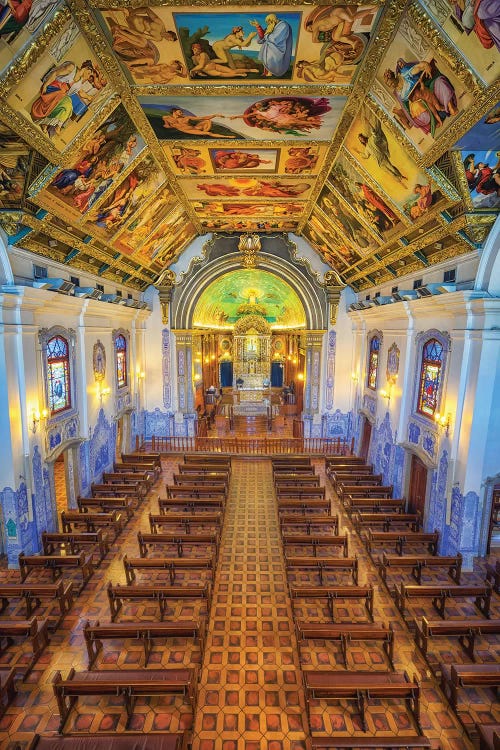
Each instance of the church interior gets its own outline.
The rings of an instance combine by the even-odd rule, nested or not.
[[[310,750],[348,748],[429,748],[433,750],[500,750],[500,0],[415,0],[264,3],[142,0],[0,0],[0,549],[0,749],[11,750]]]

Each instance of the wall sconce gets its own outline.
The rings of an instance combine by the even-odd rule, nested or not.
[[[390,402],[392,395],[392,385],[390,382],[387,389],[383,389],[379,391],[381,397],[386,399],[387,401],[387,407],[389,407]]]
[[[351,378],[354,383],[357,383],[359,380],[359,376],[356,372],[352,372],[351,374]]]
[[[199,373],[195,373],[194,376],[194,381],[199,381],[201,379],[201,375]]]
[[[43,408],[42,412],[36,409],[32,409],[32,425],[31,430],[33,434],[35,434],[41,419],[46,419],[48,415],[48,410]]]
[[[302,373],[298,373],[297,377],[299,381],[303,381],[304,379],[304,374]]]
[[[103,397],[109,395],[111,392],[111,388],[103,385],[102,381],[99,381],[97,387],[97,394],[99,398],[101,405],[102,403]]]
[[[434,419],[437,425],[444,431],[446,436],[448,437],[451,424],[451,414],[449,412],[445,415],[438,412],[434,414]]]
[[[142,380],[145,378],[145,372],[141,370],[138,368],[136,373],[138,382],[139,381]]]

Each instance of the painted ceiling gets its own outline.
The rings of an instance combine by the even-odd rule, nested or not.
[[[194,326],[224,328],[232,328],[235,322],[244,315],[262,315],[272,327],[291,327],[296,328],[305,327],[306,320],[304,308],[296,292],[284,281],[273,273],[260,269],[243,269],[225,274],[212,283],[204,290],[196,304],[193,316]]]
[[[303,5],[291,2],[276,5],[148,3],[147,7],[134,0],[33,0],[21,3],[0,1],[0,222],[14,244],[71,266],[141,288],[158,280],[195,237],[209,233],[292,232],[302,236],[343,281],[358,290],[481,248],[500,208],[500,1],[396,0],[388,3]]]

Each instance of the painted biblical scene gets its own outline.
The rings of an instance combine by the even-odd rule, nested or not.
[[[347,243],[354,246],[361,254],[366,254],[378,246],[379,242],[375,239],[371,233],[355,214],[351,213],[336,194],[331,186],[327,182],[319,195],[317,203],[323,214],[323,219],[326,230],[334,228],[344,236]]]
[[[215,179],[202,181],[190,179],[181,179],[179,183],[189,201],[210,198],[229,198],[248,199],[260,198],[286,200],[299,198],[302,200],[308,198],[314,183],[311,181],[286,178],[264,177],[232,177],[223,179]]]
[[[33,34],[49,19],[59,0],[0,0],[0,70],[9,64],[16,55],[31,39]]]
[[[206,12],[174,12],[173,15],[186,66],[192,80],[210,80],[233,79],[250,80],[271,78],[288,80],[292,78],[302,13],[270,6],[269,10],[235,11],[228,9],[222,13]]]
[[[168,186],[164,186],[140,212],[136,212],[133,219],[126,225],[124,229],[113,243],[116,249],[126,255],[130,255],[141,250],[157,227],[171,211],[176,199],[174,194]]]
[[[196,236],[196,231],[193,225],[185,213],[182,207],[178,207],[169,213],[169,214],[157,228],[154,234],[141,249],[141,254],[148,254],[155,263],[164,262],[164,258],[169,258],[169,262],[180,253],[190,239]]]
[[[9,147],[0,148],[0,209],[8,209],[18,207],[25,194],[26,184],[26,180],[29,174],[31,159],[30,151],[21,141],[10,143]]]
[[[95,208],[87,223],[88,228],[106,240],[115,235],[122,225],[138,211],[153,192],[158,189],[165,180],[165,176],[151,156],[147,155],[111,192],[105,201]]]
[[[196,201],[191,203],[198,217],[208,217],[220,215],[249,217],[266,216],[299,217],[304,211],[306,204],[302,203],[289,202],[285,203],[280,202],[272,203],[268,201],[262,202],[249,202],[225,203],[217,201],[206,202],[204,201]]]
[[[344,232],[326,221],[324,216],[320,210],[315,209],[309,218],[308,223],[313,232],[315,232],[317,237],[321,237],[326,244],[328,248],[342,258],[347,265],[352,265],[360,256],[346,239]],[[326,257],[324,248],[322,248],[322,254]],[[328,259],[326,262],[331,263]]]
[[[380,7],[373,5],[321,5],[303,14],[302,30],[295,69],[297,80],[309,83],[341,83],[346,84],[350,83],[365,53]]]
[[[144,148],[145,142],[120,104],[105,121],[85,142],[77,157],[71,165],[55,173],[53,167],[46,168],[47,177],[45,181],[46,186],[39,195],[40,202],[48,208],[73,219],[78,220],[102,200],[120,179],[122,172],[128,168]],[[37,181],[37,185],[44,184],[43,174]]]
[[[494,107],[473,126],[453,147],[454,150],[462,150],[460,151],[485,149],[498,150],[500,147],[500,102]]]
[[[404,227],[400,217],[387,197],[373,188],[368,183],[365,176],[348,161],[342,154],[334,166],[329,178],[331,183],[357,215],[376,235],[386,242],[395,231],[401,231]]]
[[[308,137],[321,141],[330,141],[347,98],[341,97],[280,96],[261,99],[253,97],[174,97],[140,96],[139,101],[155,133],[160,140],[207,140],[211,139],[268,140],[297,140]]]
[[[486,151],[478,150],[472,152],[462,151],[463,166],[471,199],[475,209],[500,209],[500,149]]]
[[[340,243],[338,248],[332,244],[331,239],[327,241],[322,233],[315,227],[322,226],[322,222],[318,221],[314,221],[307,224],[303,231],[303,235],[320,256],[323,261],[333,269],[341,273],[361,258],[353,251]]]
[[[294,175],[298,175],[317,174],[321,169],[327,149],[327,146],[319,146],[314,144],[309,146],[297,146],[285,147],[281,149],[280,166],[279,173]]]
[[[279,149],[210,149],[210,157],[214,173],[247,172],[275,173],[278,172],[278,167]]]
[[[220,217],[221,218],[201,219],[201,226],[204,233],[213,232],[227,232],[231,233],[240,231],[249,232],[260,232],[285,231],[296,232],[298,227],[298,221],[285,220],[267,217],[257,220],[253,220],[244,218],[238,219],[227,219]]]
[[[388,48],[377,71],[375,94],[388,113],[403,130],[418,151],[423,154],[442,136],[459,115],[463,114],[474,101],[474,94],[461,81],[435,47],[406,15],[394,39]]]
[[[429,176],[417,166],[407,151],[396,139],[389,129],[374,111],[364,105],[345,139],[345,147],[376,183],[384,186],[384,190],[394,203],[413,220],[423,215],[442,198],[441,194],[433,191]],[[416,200],[419,206],[411,211]],[[419,203],[418,198],[422,199]]]
[[[449,37],[469,64],[483,79],[487,84],[492,83],[500,74],[500,0],[424,0],[423,4],[435,20],[437,24]]]
[[[108,82],[102,67],[97,61],[75,24],[71,22],[65,29],[51,44],[30,69],[30,74],[13,86],[7,98],[7,102],[50,140],[54,148],[60,151],[64,151],[78,133],[87,125],[95,114],[97,107],[102,104],[109,92]]]

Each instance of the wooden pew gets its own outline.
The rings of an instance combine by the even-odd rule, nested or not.
[[[167,606],[168,600],[195,599],[205,599],[207,602],[207,611],[210,611],[211,595],[211,589],[208,581],[202,586],[182,586],[178,587],[146,585],[126,586],[119,585],[113,586],[111,582],[108,583],[107,592],[110,609],[111,619],[113,623],[123,607],[123,600],[150,600],[158,602],[160,617],[160,621],[163,621]]]
[[[348,515],[351,516],[353,512],[357,511],[378,512],[376,513],[395,512],[404,513],[407,501],[403,498],[394,499],[390,498],[358,497],[346,496],[343,500],[343,504]]]
[[[88,498],[79,496],[77,499],[78,508],[81,513],[85,513],[93,511],[97,509],[97,512],[108,512],[116,510],[121,511],[125,514],[127,521],[133,517],[134,511],[133,501],[128,497],[107,497],[97,496]]]
[[[127,585],[135,584],[136,578],[135,570],[139,569],[152,570],[164,570],[168,571],[171,586],[175,584],[176,575],[178,571],[189,570],[193,570],[208,571],[211,579],[213,578],[215,567],[215,560],[213,556],[200,558],[174,558],[170,557],[152,558],[129,558],[124,554],[123,562]]]
[[[368,497],[373,498],[384,498],[388,499],[392,497],[393,489],[393,485],[381,485],[375,486],[364,484],[348,484],[340,483],[336,490],[340,500],[344,505],[346,499],[349,497],[359,497],[364,498]]]
[[[55,623],[54,627],[58,627],[64,617],[70,610],[73,603],[73,582],[60,580],[56,583],[47,584],[33,583],[6,583],[0,584],[0,597],[2,604],[0,611],[0,615],[5,611],[11,599],[23,599],[26,609],[26,615],[29,619],[37,607],[41,606],[41,599],[56,600],[59,607],[60,615]]]
[[[185,485],[166,485],[167,498],[174,499],[195,498],[212,499],[212,498],[225,500],[226,497],[226,493],[224,485],[220,487],[214,486],[207,486],[195,484],[187,484]]]
[[[277,501],[277,507],[279,512],[284,512],[295,511],[304,515],[311,511],[322,511],[328,515],[331,511],[331,501],[329,498],[304,500],[300,499],[291,499],[279,498]]]
[[[205,631],[205,625],[203,621],[196,621],[192,620],[163,622],[106,623],[101,625],[98,620],[93,626],[87,619],[83,630],[88,656],[88,669],[91,670],[103,646],[102,641],[106,639],[124,639],[129,638],[141,641],[144,649],[145,666],[148,665],[154,639],[159,638],[163,639],[175,637],[184,638],[192,638],[199,643],[202,657],[203,658]]]
[[[115,541],[121,533],[123,528],[123,515],[115,510],[115,511],[104,513],[83,513],[71,511],[62,511],[61,514],[62,527],[64,532],[72,533],[74,527],[86,526],[86,532],[97,532],[99,528],[104,528],[113,531]]]
[[[409,531],[405,532],[399,531],[386,531],[378,532],[368,528],[366,536],[362,537],[366,545],[368,553],[372,555],[374,544],[381,544],[385,547],[394,542],[396,553],[402,557],[405,545],[419,545],[423,544],[427,546],[430,555],[436,556],[439,540],[439,532],[415,532]]]
[[[283,536],[287,527],[299,528],[303,528],[306,534],[311,534],[313,529],[328,529],[329,533],[337,535],[339,531],[339,519],[338,515],[326,515],[322,516],[315,514],[304,516],[296,514],[280,514],[280,529]]]
[[[134,463],[143,462],[148,463],[152,462],[157,468],[160,473],[162,469],[161,460],[161,455],[158,453],[148,452],[150,453],[133,452],[131,453],[121,453],[121,460],[125,463],[130,462]]]
[[[448,568],[447,573],[457,585],[460,585],[462,562],[462,555],[459,553],[455,556],[422,555],[418,556],[409,556],[389,555],[384,552],[381,559],[379,557],[379,572],[385,583],[387,580],[387,568],[391,567],[402,568],[411,568],[412,575],[419,585],[422,583],[422,572],[424,568]]]
[[[274,456],[272,459],[272,467],[279,466],[286,465],[284,466],[293,465],[295,466],[300,465],[311,466],[311,458],[308,456],[295,456],[291,455],[287,456]]]
[[[186,476],[193,475],[199,475],[206,477],[218,478],[221,480],[229,482],[231,472],[227,468],[220,466],[213,468],[207,468],[206,466],[199,468],[191,464],[178,464],[178,475]]]
[[[137,535],[140,553],[140,557],[146,557],[148,553],[148,547],[160,545],[176,545],[178,557],[183,557],[184,550],[184,546],[198,545],[214,547],[215,558],[217,559],[218,546],[219,542],[219,534],[209,534],[205,533],[201,534],[182,534],[146,533],[139,531]]]
[[[45,555],[50,555],[62,547],[69,549],[71,554],[77,554],[82,546],[99,547],[100,563],[109,552],[110,544],[109,537],[101,528],[94,532],[42,532],[41,538],[43,551]]]
[[[290,465],[282,465],[278,466],[273,466],[273,479],[281,475],[290,475],[299,477],[303,475],[315,475],[315,466],[303,465],[292,466]]]
[[[363,730],[367,729],[365,713],[367,702],[371,700],[399,699],[404,701],[413,717],[418,731],[422,732],[420,721],[420,687],[415,677],[412,682],[406,673],[389,672],[339,671],[327,671],[303,670],[303,677],[306,700],[306,707],[310,725],[311,720],[310,704],[312,700],[322,700],[326,701],[343,699],[356,701],[362,724]]]
[[[394,530],[393,526],[404,526],[408,527],[413,531],[418,531],[421,523],[421,515],[419,512],[415,513],[391,513],[387,512],[381,513],[372,513],[356,510],[352,512],[351,517],[354,527],[358,534],[361,535],[362,530],[370,528],[374,530],[390,531]]]
[[[361,464],[365,464],[365,459],[354,455],[338,455],[334,456],[325,456],[325,466],[327,467],[342,464],[352,465]]]
[[[365,609],[371,622],[373,622],[373,609],[374,593],[373,586],[337,586],[315,587],[299,587],[291,586],[289,587],[292,604],[295,599],[327,599],[327,604],[332,622],[335,621],[334,603],[339,599],[363,599],[364,603]]]
[[[479,750],[500,750],[500,724],[475,724],[479,733]]]
[[[128,721],[132,718],[137,697],[146,696],[179,695],[184,696],[190,704],[194,715],[196,707],[196,697],[198,678],[198,667],[185,668],[181,667],[156,670],[108,670],[100,672],[77,672],[72,668],[64,681],[60,671],[55,672],[52,682],[55,697],[57,701],[60,717],[58,730],[61,734],[72,709],[80,696],[119,696],[123,698]]]
[[[371,487],[381,485],[383,480],[383,474],[375,474],[348,472],[332,471],[329,476],[329,477],[335,489],[341,485],[363,485]]]
[[[348,557],[348,535],[347,532],[343,535],[322,535],[300,534],[282,534],[282,542],[284,546],[312,546],[313,556],[317,557],[317,549],[322,546],[329,547],[335,547],[340,548],[344,557]]]
[[[487,619],[483,620],[439,621],[429,620],[424,616],[420,625],[416,619],[415,624],[416,628],[414,637],[416,644],[426,658],[427,656],[429,640],[434,637],[438,637],[457,638],[460,645],[471,661],[475,662],[474,648],[477,635],[481,637],[488,635],[496,636],[500,635],[500,619],[493,620]]]
[[[276,490],[276,493],[278,501],[283,500],[298,500],[325,499],[326,497],[325,486],[309,487],[293,486],[292,488],[285,491],[280,490]]]
[[[28,620],[8,620],[0,618],[0,653],[4,653],[8,646],[12,644],[14,638],[20,638],[29,643],[32,651],[32,657],[27,665],[23,667],[23,680],[29,675],[39,657],[45,648],[49,644],[48,625],[48,621],[33,617]],[[1,643],[6,640],[5,646]]]
[[[140,484],[137,482],[123,483],[92,483],[91,488],[91,492],[92,496],[101,496],[114,497],[125,496],[131,498],[136,501],[137,505],[140,505],[145,494],[141,488]]]
[[[91,555],[86,555],[82,550],[79,554],[73,555],[26,555],[22,552],[18,556],[21,581],[24,582],[31,571],[43,569],[50,571],[54,582],[61,577],[65,568],[76,568],[80,570],[82,574],[82,584],[80,588],[80,592],[84,589],[94,572],[93,564]]]
[[[129,485],[132,487],[138,487],[139,493],[139,500],[143,500],[153,485],[153,477],[150,473],[142,472],[141,473],[128,471],[128,472],[117,470],[119,471],[107,472],[103,473],[102,478],[102,483],[106,485]]]
[[[183,459],[185,464],[202,463],[205,465],[209,464],[222,465],[231,467],[231,455],[223,455],[212,453],[206,453],[196,452],[196,453],[183,454]]]
[[[149,488],[160,477],[161,472],[153,462],[148,463],[144,462],[134,462],[120,463],[114,462],[113,467],[113,472],[115,473],[136,474],[147,482]]]
[[[423,586],[415,585],[407,585],[401,582],[399,591],[395,586],[394,593],[396,605],[404,618],[406,600],[413,598],[431,598],[433,606],[443,620],[445,617],[445,612],[446,602],[448,598],[467,597],[474,597],[477,609],[487,618],[489,618],[492,590],[491,586],[488,584],[484,586],[450,585],[427,585]]]
[[[293,474],[277,474],[274,481],[275,489],[277,490],[283,486],[285,487],[294,486],[320,486],[320,476],[315,474],[308,474],[297,476]]]
[[[500,560],[497,559],[494,565],[488,562],[486,564],[486,582],[490,583],[496,593],[500,595]]]
[[[159,528],[172,527],[183,527],[186,534],[190,534],[192,526],[204,529],[208,526],[220,529],[222,525],[222,515],[219,511],[215,513],[203,513],[189,514],[185,513],[177,514],[173,513],[157,514],[149,513],[149,520],[151,533],[155,534],[159,533]]]
[[[347,463],[338,463],[326,466],[326,473],[329,478],[335,473],[349,474],[356,474],[373,475],[373,465],[364,463]]]
[[[328,640],[340,642],[344,667],[347,668],[347,646],[352,641],[374,641],[381,642],[384,652],[387,657],[390,667],[394,669],[393,659],[394,655],[394,633],[391,623],[389,627],[377,625],[360,623],[343,623],[339,624],[321,623],[311,623],[303,621],[296,621],[296,634],[300,659],[301,653],[301,646],[305,640]]]
[[[221,492],[227,494],[229,487],[229,480],[227,476],[220,474],[211,472],[211,473],[193,472],[191,473],[173,474],[173,481],[175,486],[188,486],[215,487]]]
[[[162,498],[158,497],[158,503],[160,514],[168,514],[171,508],[185,508],[189,513],[193,513],[203,508],[224,510],[225,504],[225,498],[222,494],[217,497],[190,497],[168,498]]]
[[[0,717],[2,717],[10,704],[14,699],[17,693],[14,680],[15,676],[15,668],[0,668]]]
[[[441,688],[449,700],[454,710],[458,710],[458,693],[460,689],[475,688],[490,688],[498,690],[500,686],[500,663],[495,664],[441,664]]]
[[[342,736],[338,737],[311,737],[311,750],[336,750],[342,748],[342,750],[357,750],[363,748],[379,748],[382,750],[409,750],[415,748],[426,748],[430,750],[432,747],[431,742],[427,737],[421,736],[394,736],[390,737],[370,736],[355,736],[349,737]]]
[[[188,743],[191,732],[185,731],[174,733],[131,733],[133,732],[111,734],[105,733],[84,733],[80,735],[66,736],[41,736],[36,734],[26,750],[89,750],[89,747],[93,750],[188,750]],[[13,750],[21,750],[21,746],[19,745]]]
[[[339,558],[320,558],[314,557],[302,556],[300,557],[285,557],[285,567],[288,573],[291,570],[311,570],[317,573],[320,581],[319,585],[323,586],[324,573],[341,570],[345,570],[351,574],[354,584],[358,586],[358,561],[357,557],[349,558],[345,557]]]

